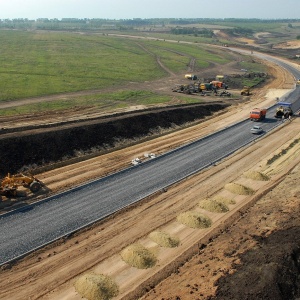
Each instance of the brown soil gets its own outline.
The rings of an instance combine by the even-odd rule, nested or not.
[[[249,147],[241,150],[222,162],[171,187],[166,191],[157,194],[85,230],[29,255],[22,260],[14,264],[3,266],[0,275],[0,299],[69,299],[76,300],[81,298],[74,288],[74,283],[79,276],[88,272],[110,276],[118,285],[120,293],[115,299],[167,299],[210,299],[214,297],[221,299],[290,299],[299,292],[297,283],[299,247],[298,236],[300,199],[299,180],[300,165],[299,146],[289,147],[292,141],[299,138],[300,118],[294,118],[292,122],[284,123],[273,133],[266,136]],[[256,91],[253,98],[233,106],[221,115],[217,115],[193,126],[147,141],[76,163],[37,174],[38,178],[43,181],[49,190],[57,192],[126,167],[134,157],[144,157],[145,152],[159,154],[247,117],[249,110],[255,105],[268,106],[274,103],[275,98],[284,94],[294,84],[293,79],[283,70],[274,67],[275,79],[262,89]],[[158,262],[154,267],[142,270],[128,266],[120,257],[121,250],[137,242],[150,249],[156,256]],[[181,212],[195,210],[211,218],[213,225],[207,229],[194,229],[177,222],[177,217]],[[203,210],[198,207],[199,200],[219,196],[235,200],[228,212],[220,214]],[[147,236],[155,230],[161,230],[180,239],[180,245],[171,249],[160,247]],[[235,182],[255,190],[255,195],[240,195],[231,193],[224,188],[225,183]],[[269,176],[269,181],[258,181],[242,176],[248,170],[259,171]],[[289,149],[271,164],[266,164],[276,153],[282,153],[282,149]]]

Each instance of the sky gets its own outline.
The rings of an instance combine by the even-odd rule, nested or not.
[[[180,0],[0,0],[0,19],[4,19],[27,18],[33,20],[40,18],[56,19],[69,18],[95,18],[108,19],[159,18],[248,18],[271,19],[300,19],[300,0],[221,0],[217,1],[203,0],[188,1]]]

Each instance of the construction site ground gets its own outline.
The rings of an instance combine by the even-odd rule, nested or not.
[[[121,293],[113,299],[211,299],[215,297],[221,299],[293,299],[298,289],[299,227],[300,193],[299,183],[300,167],[299,142],[292,147],[291,143],[300,138],[300,119],[296,115],[291,122],[284,122],[273,132],[214,166],[179,183],[99,223],[33,253],[18,262],[2,266],[0,277],[0,299],[41,299],[74,300],[83,298],[75,291],[74,283],[78,276],[90,272],[109,275],[118,285]],[[274,80],[256,91],[253,96],[231,107],[226,111],[193,126],[141,143],[86,160],[42,173],[36,175],[51,192],[58,192],[129,166],[131,160],[136,157],[144,157],[144,153],[154,153],[158,155],[174,148],[248,117],[249,111],[254,106],[268,107],[274,104],[276,98],[285,95],[294,85],[294,79],[282,69],[273,66]],[[213,221],[212,227],[206,230],[189,228],[177,222],[176,217],[184,211],[197,210],[199,200],[217,195],[232,198],[237,203],[230,205],[229,213],[221,214],[205,212]],[[131,267],[121,260],[120,253],[125,247],[138,241],[153,250],[159,262],[152,268],[142,270]],[[180,237],[180,245],[175,248],[160,248],[148,239],[148,234],[159,229]],[[224,189],[224,185],[231,182],[239,183],[256,190],[253,196],[235,195]],[[256,181],[242,176],[248,170],[259,171],[269,176],[269,181]]]

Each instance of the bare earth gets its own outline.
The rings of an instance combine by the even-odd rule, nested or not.
[[[166,191],[162,191],[138,204],[119,213],[104,221],[32,254],[13,265],[3,266],[0,275],[0,299],[39,299],[78,300],[83,298],[75,291],[74,283],[78,276],[87,272],[109,275],[118,285],[121,293],[113,299],[209,299],[221,293],[220,299],[258,299],[259,291],[264,295],[260,299],[282,299],[276,293],[276,280],[268,277],[259,266],[265,266],[262,259],[257,266],[254,260],[245,260],[243,255],[255,251],[254,258],[269,252],[269,265],[284,257],[283,253],[289,254],[284,247],[288,245],[296,247],[299,234],[295,229],[299,227],[300,191],[299,185],[300,165],[299,144],[289,147],[294,140],[300,138],[300,118],[296,117],[291,121],[281,124],[277,130],[214,166],[173,186]],[[197,125],[163,137],[85,161],[37,175],[52,191],[57,192],[128,166],[131,159],[151,152],[159,154],[243,119],[247,117],[250,109],[255,106],[267,107],[273,104],[276,97],[282,97],[294,85],[294,79],[276,67],[274,71],[277,78],[266,87],[254,93],[250,101],[231,107],[224,115],[217,115]],[[127,246],[138,241],[154,252],[159,262],[152,268],[140,270],[129,266],[121,259],[120,252]],[[179,223],[176,218],[181,212],[189,210],[196,210],[204,213],[213,220],[213,225],[208,229],[193,229]],[[230,205],[230,211],[222,214],[205,211],[198,207],[199,200],[218,195],[235,200],[235,204]],[[165,231],[180,238],[180,245],[175,248],[166,248],[160,247],[149,239],[148,234],[157,229]],[[240,183],[255,190],[255,194],[250,196],[233,194],[224,188],[225,184],[231,182]],[[269,181],[259,181],[246,178],[242,175],[249,170],[259,171],[269,176]],[[283,154],[270,165],[267,161],[286,149]],[[275,293],[269,298],[262,292],[273,288]],[[273,237],[277,246],[270,249],[266,246]],[[226,277],[232,284],[217,281]],[[286,232],[284,239],[277,233]],[[243,293],[237,288],[244,286]]]

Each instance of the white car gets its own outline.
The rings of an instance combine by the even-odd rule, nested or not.
[[[264,131],[263,130],[260,126],[256,125],[252,127],[250,131],[252,132],[250,133],[256,134],[260,134]]]
[[[132,165],[137,165],[141,163],[142,162],[140,158],[135,158],[131,161]]]

